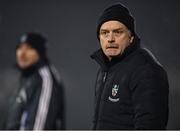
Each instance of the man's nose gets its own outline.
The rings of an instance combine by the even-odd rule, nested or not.
[[[26,50],[22,48],[21,49],[19,53],[20,56],[23,57],[26,55]]]
[[[115,39],[113,32],[110,32],[108,39],[109,44],[110,43],[112,43],[116,40]]]

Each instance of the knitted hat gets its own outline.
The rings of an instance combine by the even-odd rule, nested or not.
[[[131,31],[132,35],[135,35],[134,23],[134,19],[132,15],[130,13],[128,9],[129,8],[127,8],[121,4],[116,4],[114,5],[113,5],[105,9],[99,19],[97,25],[97,37],[99,40],[99,32],[102,25],[104,23],[108,21],[114,20],[118,21],[122,23]]]
[[[26,43],[28,44],[37,51],[41,58],[46,58],[46,40],[47,42],[46,38],[41,35],[41,34],[33,32],[31,32],[29,33],[23,34],[20,38],[20,39],[16,48],[16,49],[20,47],[21,44]]]

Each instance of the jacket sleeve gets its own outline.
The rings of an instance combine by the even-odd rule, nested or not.
[[[59,86],[58,89],[58,102],[59,100],[58,109],[58,113],[56,121],[56,129],[60,130],[64,130],[66,125],[65,114],[66,114],[65,109],[65,96],[64,85],[61,81],[58,86]]]
[[[37,95],[38,97],[37,107],[35,111],[36,112],[35,115],[34,121],[33,130],[41,130],[49,128],[49,123],[48,114],[50,110],[50,106],[52,98],[53,86],[53,79],[51,75],[51,73],[48,67],[46,66],[43,67],[39,69],[39,73],[40,77],[37,77],[41,79],[40,83],[41,83],[40,89],[41,89],[39,94]]]
[[[133,103],[135,115],[134,114],[135,129],[165,129],[167,125],[168,117],[168,99],[169,87],[166,72],[161,68],[163,67],[158,67],[150,65],[146,65],[146,66],[141,67],[135,71],[131,78],[131,82],[130,86],[131,90]]]

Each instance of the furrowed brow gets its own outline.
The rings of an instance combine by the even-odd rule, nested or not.
[[[104,31],[110,31],[107,29],[103,29],[99,30],[103,32]]]

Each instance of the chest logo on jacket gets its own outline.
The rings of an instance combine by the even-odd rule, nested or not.
[[[115,97],[118,92],[119,88],[119,85],[115,84],[114,86],[113,84],[112,92],[112,96]]]
[[[119,85],[115,84],[114,86],[113,84],[112,92],[112,96],[115,97],[117,94],[119,89]],[[112,98],[110,95],[108,98],[111,102],[118,102],[119,100],[119,98]]]

